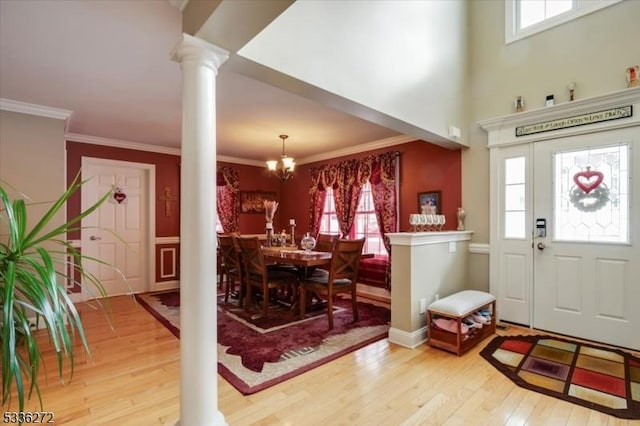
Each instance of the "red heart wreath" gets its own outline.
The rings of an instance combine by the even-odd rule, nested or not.
[[[114,200],[115,200],[120,204],[127,198],[126,194],[123,192],[114,192],[113,196]]]
[[[591,171],[588,166],[586,171],[579,172],[574,175],[573,178],[574,183],[583,191],[587,194],[597,188],[602,182],[604,177],[602,172],[596,171]]]

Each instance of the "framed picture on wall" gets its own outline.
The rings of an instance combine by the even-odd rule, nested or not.
[[[418,212],[421,214],[441,214],[442,206],[441,191],[437,190],[438,191],[431,191],[418,193]]]
[[[241,213],[256,214],[262,214],[265,212],[264,205],[264,201],[269,200],[271,201],[276,200],[276,192],[258,191],[240,191],[240,201]]]

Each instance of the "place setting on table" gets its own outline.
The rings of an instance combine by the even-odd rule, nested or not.
[[[290,233],[288,237],[284,229],[280,234],[271,235],[267,232],[267,238],[262,250],[266,260],[276,263],[288,263],[303,267],[311,267],[325,264],[331,262],[331,252],[319,251],[313,251],[316,245],[316,240],[308,231],[300,241],[300,245],[296,244],[295,239],[295,230],[296,224],[295,219],[289,219]],[[267,231],[269,230],[269,222],[267,222]]]

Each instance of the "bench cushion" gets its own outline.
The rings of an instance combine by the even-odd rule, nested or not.
[[[385,282],[388,260],[386,257],[376,257],[372,258],[365,258],[360,261],[359,269],[358,282],[375,287],[385,288]]]
[[[432,312],[457,317],[463,316],[472,312],[495,300],[494,296],[485,292],[474,290],[464,290],[436,301],[428,306],[428,310]]]

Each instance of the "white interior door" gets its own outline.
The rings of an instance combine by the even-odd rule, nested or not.
[[[150,274],[148,265],[149,205],[150,178],[148,170],[150,165],[92,158],[83,158],[82,171],[83,180],[90,179],[82,188],[82,208],[86,209],[107,192],[111,192],[111,197],[95,212],[83,221],[82,240],[82,251],[84,255],[99,259],[107,264],[85,261],[85,267],[98,278],[110,296],[129,293],[143,292],[148,290],[148,278]],[[90,283],[83,283],[82,290],[83,298],[92,298],[97,296]]]
[[[635,127],[538,142],[534,144],[533,236],[533,326],[536,328],[640,350],[640,216],[637,212],[640,207],[640,185],[632,180],[633,172],[640,171],[640,131]],[[537,225],[543,226],[542,220],[546,221],[546,235],[538,234]]]

